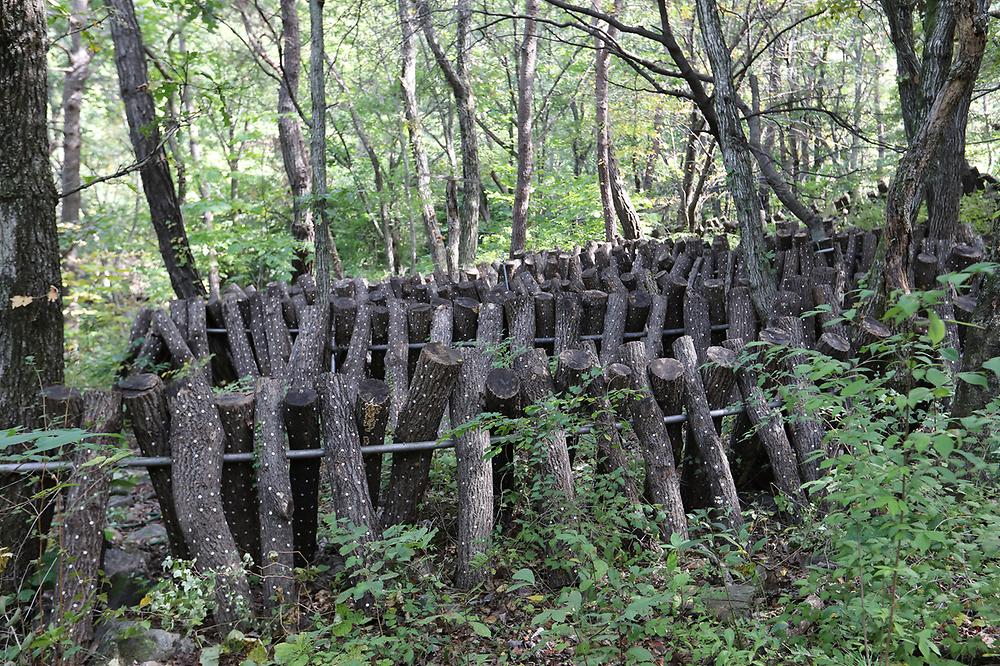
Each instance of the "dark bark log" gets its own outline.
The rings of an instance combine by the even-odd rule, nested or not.
[[[90,467],[77,467],[65,491],[58,523],[59,555],[56,580],[54,617],[66,627],[69,645],[89,646],[94,636],[93,613],[100,589],[99,578],[112,470],[107,464],[94,464],[96,458],[108,454],[101,448],[115,445],[112,437],[103,437],[82,442],[73,455],[73,462],[79,466],[91,463]],[[91,390],[84,396],[83,427],[92,433],[111,434],[121,430],[121,395],[115,392]],[[83,664],[86,658],[86,649],[62,657],[60,663],[72,666]]]
[[[647,320],[645,342],[647,359],[651,360],[661,356],[663,348],[663,331],[667,309],[669,301],[668,296],[664,294],[658,294],[653,297]]]
[[[188,240],[179,204],[163,146],[150,88],[143,43],[132,0],[109,0],[108,5],[112,10],[113,18],[110,23],[121,96],[124,103],[131,141],[136,160],[140,165],[140,174],[160,252],[174,291],[180,299],[206,295]]]
[[[757,339],[758,324],[749,291],[746,287],[736,287],[730,290],[727,302],[727,317],[728,323],[727,338],[732,339]]]
[[[125,410],[128,415],[140,451],[144,456],[157,457],[170,455],[170,415],[162,380],[156,374],[139,374],[130,376],[117,384],[118,388],[122,393]],[[174,556],[181,559],[190,559],[190,554],[178,521],[173,499],[172,480],[172,469],[168,468],[149,468],[148,472],[160,506],[160,511],[167,533],[171,551]]]
[[[293,540],[296,566],[303,566],[314,559],[316,551],[316,536],[318,520],[318,501],[320,481],[320,461],[316,459],[297,459],[289,462],[289,477],[293,498]],[[284,418],[289,450],[304,450],[320,448],[321,442],[319,397],[315,389],[300,382],[298,386],[289,387],[284,397]]]
[[[251,601],[249,585],[236,545],[225,519],[221,495],[222,458],[224,446],[224,436],[221,422],[212,398],[211,389],[200,375],[191,375],[177,380],[168,387],[168,402],[170,413],[170,445],[173,462],[173,481],[174,503],[185,540],[201,571],[212,571],[216,573],[215,608],[213,614],[217,623],[225,627],[234,627],[248,617]]]
[[[261,549],[260,560],[262,573],[265,605],[271,610],[294,606],[297,599],[293,574],[293,496],[289,478],[289,462],[286,457],[286,436],[282,407],[283,389],[281,380],[274,378],[259,378],[256,385],[256,402],[254,419],[256,439],[257,477]]]
[[[699,363],[693,340],[688,336],[681,336],[673,344],[674,355],[684,368],[685,398],[686,411],[688,416],[689,432],[692,434],[707,475],[714,504],[721,513],[724,520],[733,528],[738,528],[743,522],[739,501],[729,464],[719,436],[712,422],[704,387],[697,369]]]
[[[358,548],[353,551],[353,555],[359,558],[363,566],[370,564],[374,554],[371,549],[371,543],[380,537],[374,509],[370,500],[360,448],[361,443],[352,406],[352,400],[341,377],[326,372],[320,377],[318,384],[322,405],[323,443],[332,495],[334,512],[339,522],[343,521],[349,530],[357,530]],[[372,613],[371,599],[367,596],[363,602],[367,613]]]
[[[557,356],[567,349],[573,349],[579,347],[580,337],[580,327],[581,309],[578,294],[561,292],[555,296],[555,333],[554,352]]]
[[[652,394],[647,372],[648,364],[645,348],[642,342],[632,342],[621,346],[617,360],[629,368],[630,372],[627,383],[630,392],[620,404],[626,418],[630,421],[641,446],[646,466],[646,486],[653,503],[662,505],[667,515],[667,522],[661,529],[666,537],[675,532],[683,537],[687,536],[687,523],[680,492],[680,486],[671,445],[663,420],[663,415]]]
[[[507,300],[504,307],[513,352],[533,349],[535,345],[534,341],[535,335],[535,322],[534,301],[533,297],[521,295]]]
[[[484,428],[463,429],[456,439],[459,513],[458,526],[459,537],[456,585],[461,588],[468,589],[482,583],[488,572],[488,568],[475,566],[474,562],[487,552],[494,524],[493,501],[493,467],[486,457],[490,449],[490,432]],[[498,305],[484,304],[480,312],[477,344],[475,348],[461,350],[462,363],[450,401],[451,424],[460,429],[482,411],[483,394],[493,354],[491,350],[499,341],[502,333],[502,314]]]
[[[246,324],[242,316],[238,300],[231,296],[224,296],[221,303],[223,318],[225,323],[231,356],[236,372],[240,378],[247,377],[254,378],[260,376],[260,372],[255,361],[246,331]]]
[[[703,281],[698,278],[701,265],[701,259],[695,261],[684,295],[683,312],[685,334],[692,338],[696,349],[699,366],[705,362],[707,350],[711,343],[711,331],[707,299],[705,298]]]
[[[223,463],[221,491],[223,507],[227,523],[241,555],[248,555],[257,562],[260,556],[260,528],[257,489],[255,483],[255,475],[252,462]],[[254,449],[254,395],[250,393],[228,393],[215,396],[215,404],[218,411],[225,436],[224,453],[252,453]]]
[[[552,484],[564,499],[571,500],[575,494],[570,459],[565,431],[559,427],[547,432],[536,433],[544,440],[545,450],[538,453],[540,459],[543,482]],[[554,394],[554,385],[548,369],[547,357],[542,349],[534,348],[518,356],[514,362],[514,370],[520,376],[521,392],[521,401],[522,406],[539,405]]]
[[[496,413],[510,419],[519,418],[522,414],[522,407],[520,403],[520,379],[517,373],[507,368],[493,368],[488,372],[484,389],[484,405],[487,412]],[[507,526],[515,499],[516,483],[514,471],[514,447],[512,442],[504,441],[491,459],[493,490],[494,513],[502,525]]]
[[[604,323],[608,296],[606,292],[595,290],[589,290],[582,293],[580,299],[580,305],[582,312],[580,316],[580,335],[601,335]]]
[[[648,367],[648,376],[652,392],[663,414],[668,416],[682,413],[684,404],[684,392],[683,367],[676,359],[668,358],[658,358],[650,360]],[[666,429],[675,460],[683,460],[684,446],[683,432],[684,428],[682,424],[667,424]]]
[[[372,379],[364,379],[358,386],[355,407],[355,414],[362,447],[384,444],[389,417],[390,392],[388,387],[383,381]],[[377,509],[380,499],[383,453],[364,454],[364,460],[369,497],[373,507]]]
[[[368,348],[371,343],[372,324],[371,319],[371,307],[366,301],[358,306],[347,351],[343,362],[338,371],[342,378],[348,397],[353,401],[358,391],[358,387],[365,377],[365,370],[368,354]]]
[[[615,292],[608,295],[605,313],[600,352],[600,361],[602,365],[608,364],[621,346],[626,326],[626,318],[628,302],[628,294],[624,292]]]
[[[756,436],[767,452],[777,489],[791,501],[794,514],[796,506],[804,506],[805,498],[801,488],[802,484],[799,474],[797,457],[786,434],[781,413],[778,409],[769,406],[759,385],[757,373],[754,368],[755,360],[752,356],[744,359],[736,369],[736,377],[746,414],[754,427]],[[744,343],[742,339],[736,338],[727,341],[724,346],[739,356],[744,356]]]
[[[391,394],[389,425],[390,429],[394,431],[401,412],[407,400],[409,389],[409,375],[407,371],[408,348],[407,317],[407,310],[404,302],[397,299],[391,299],[388,306],[389,310],[388,329],[388,348],[385,355],[385,375]]]
[[[394,442],[408,442],[429,440],[436,437],[448,397],[457,378],[462,359],[457,352],[438,343],[430,343],[422,349],[406,403],[400,414],[394,433]],[[403,523],[412,523],[416,518],[416,512],[428,485],[432,451],[394,454],[390,480],[382,517],[382,527]]]

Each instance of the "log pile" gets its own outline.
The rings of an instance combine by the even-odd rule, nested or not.
[[[375,284],[358,279],[338,280],[325,304],[309,275],[292,285],[227,286],[219,299],[174,301],[165,309],[145,309],[137,316],[118,388],[139,447],[145,456],[170,456],[173,466],[149,468],[174,553],[219,572],[219,623],[235,625],[250,591],[240,561],[252,557],[263,578],[263,603],[279,608],[295,601],[292,567],[315,558],[320,486],[327,484],[338,517],[358,530],[360,564],[366,560],[366,544],[394,525],[418,521],[435,451],[447,441],[457,449],[458,543],[456,582],[465,588],[481,583],[486,573],[474,565],[487,550],[495,522],[510,518],[511,498],[518,495],[513,469],[524,453],[507,444],[492,455],[489,423],[476,421],[484,411],[520,419],[530,406],[559,395],[586,395],[597,452],[594,462],[576,456],[576,431],[540,432],[531,471],[571,503],[578,466],[593,463],[596,472],[614,478],[630,503],[650,502],[663,507],[662,535],[686,534],[688,512],[705,507],[736,528],[746,493],[731,459],[756,460],[765,486],[790,497],[792,509],[811,500],[800,484],[818,477],[824,452],[822,419],[784,412],[766,401],[755,370],[738,362],[749,342],[763,340],[800,350],[780,360],[785,371],[809,348],[842,359],[889,334],[871,319],[850,327],[838,318],[874,260],[877,234],[852,229],[834,236],[831,250],[819,252],[805,233],[784,225],[770,240],[776,259],[777,303],[768,321],[758,321],[737,251],[723,238],[598,243],[477,266],[454,281],[443,275],[396,277]],[[936,251],[916,263],[917,283],[929,283],[941,271],[967,266],[982,256],[981,246],[962,244]],[[808,380],[796,375],[792,392],[809,393]],[[382,466],[385,452],[393,453],[387,474]],[[953,308],[969,311],[974,303],[954,302]],[[239,455],[223,465],[223,453]],[[741,414],[725,423],[722,414]]]

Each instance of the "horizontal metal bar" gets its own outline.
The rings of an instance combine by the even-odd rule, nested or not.
[[[402,453],[454,448],[456,440],[431,440],[418,442],[385,444],[360,447],[362,454]],[[67,461],[49,461],[45,462],[9,463],[0,464],[0,473],[27,473],[73,469],[74,463]],[[172,466],[171,457],[145,457],[137,456],[122,459],[115,464],[122,467],[142,467],[151,468]],[[315,460],[323,457],[326,452],[322,449],[296,449],[286,451],[286,457],[290,460]],[[251,452],[223,454],[223,463],[245,463],[253,461],[255,455]],[[713,418],[737,414],[745,411],[741,406],[733,406],[709,411]],[[663,420],[666,425],[687,422],[687,414],[667,415]],[[588,426],[575,430],[573,434],[585,434],[591,432],[592,428]],[[780,401],[773,401],[768,405],[772,407],[780,406]],[[621,429],[623,424],[619,421],[615,426]]]
[[[679,336],[685,334],[686,328],[663,328],[660,333],[665,336]],[[623,336],[623,340],[630,340],[643,339],[647,334],[646,330],[636,332],[626,332]],[[593,340],[598,341],[604,339],[602,334],[580,335],[580,340]],[[207,334],[225,335],[228,331],[223,328],[206,328]],[[555,342],[555,337],[535,337],[534,342],[543,344]],[[383,351],[388,349],[388,344],[374,344],[367,348],[373,351]],[[407,345],[408,349],[420,349],[430,343],[426,342],[414,342]],[[728,324],[717,324],[711,326],[711,331],[723,331],[728,330]],[[347,351],[348,347],[344,346],[337,346],[330,349],[335,352]],[[475,344],[472,340],[468,342],[454,342],[453,345],[458,346]],[[297,333],[299,329],[289,329],[289,333]]]

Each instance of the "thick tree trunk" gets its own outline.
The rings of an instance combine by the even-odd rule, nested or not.
[[[62,207],[60,213],[60,222],[71,228],[79,223],[82,193],[76,190],[80,188],[81,143],[80,117],[85,84],[89,75],[89,65],[91,58],[90,48],[83,41],[83,27],[89,16],[89,0],[74,0],[71,4],[69,23],[71,34],[70,39],[69,64],[63,86],[62,110],[63,114],[63,161],[61,175]]]
[[[326,140],[325,39],[323,22],[324,0],[310,0],[311,47],[310,52],[310,87],[312,107],[311,154],[315,273],[320,296],[324,304],[329,300],[332,277],[343,278],[343,268],[330,225],[326,200]]]
[[[525,251],[527,225],[534,167],[533,116],[534,83],[537,61],[537,24],[538,4],[537,0],[525,0],[525,19],[523,39],[520,50],[520,64],[518,72],[518,85],[517,124],[518,134],[517,157],[517,178],[513,208],[510,257],[521,257]]]
[[[292,195],[292,209],[291,234],[300,245],[296,248],[296,258],[293,264],[293,278],[310,271],[309,247],[314,243],[312,212],[306,202],[311,186],[310,162],[297,114],[295,99],[298,95],[301,66],[301,41],[297,0],[281,0],[281,81],[278,92],[278,118],[279,141],[283,165]]]
[[[421,212],[435,269],[442,271],[448,270],[444,239],[439,228],[434,208],[430,182],[430,168],[428,158],[423,146],[419,113],[416,95],[416,45],[413,0],[397,0],[398,17],[401,29],[401,88],[407,132],[417,178],[417,189]]]
[[[958,0],[954,3],[956,41],[958,49],[945,81],[912,139],[908,150],[901,158],[887,195],[885,227],[876,261],[879,271],[873,267],[872,274],[879,278],[875,307],[876,311],[884,307],[892,290],[910,291],[910,281],[908,275],[913,214],[919,202],[919,189],[927,178],[934,158],[948,133],[967,108],[980,67],[986,43],[988,16],[977,0]]]
[[[141,164],[140,173],[144,191],[162,257],[174,291],[180,299],[206,295],[188,240],[178,200],[162,143],[149,83],[143,43],[132,0],[107,0],[114,15],[110,22],[121,95],[124,102],[131,141],[137,162]]]
[[[63,383],[63,324],[58,242],[55,217],[56,195],[48,159],[49,143],[46,131],[46,7],[40,0],[0,0],[0,137],[0,430],[20,426],[31,428],[43,426],[38,394],[40,386]],[[0,549],[8,548],[14,556],[0,573],[0,596],[18,589],[31,559],[38,555],[36,544],[29,536],[33,484],[25,477],[0,474]]]

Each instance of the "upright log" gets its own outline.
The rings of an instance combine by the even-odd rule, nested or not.
[[[554,353],[557,355],[568,349],[578,348],[580,341],[580,319],[581,315],[578,295],[574,293],[561,292],[555,295],[555,332]]]
[[[395,430],[401,412],[407,400],[409,391],[409,377],[407,369],[408,355],[407,313],[405,303],[398,299],[391,299],[388,306],[389,310],[388,323],[388,348],[385,354],[385,370],[386,382],[389,386],[391,394],[389,424],[390,429]]]
[[[457,587],[468,589],[483,582],[488,569],[475,566],[475,562],[487,552],[494,524],[493,501],[493,472],[491,463],[486,458],[490,448],[490,434],[486,428],[462,428],[472,419],[476,418],[482,411],[483,393],[495,346],[499,342],[502,332],[502,317],[500,307],[494,304],[483,304],[479,313],[477,347],[461,349],[462,363],[450,401],[450,415],[453,426],[460,429],[456,442],[459,517],[458,522],[459,543],[455,578]]]
[[[235,296],[227,295],[222,298],[221,306],[223,319],[226,327],[230,353],[238,378],[249,377],[255,378],[261,375],[255,360],[246,331],[246,324],[241,313],[240,303]]]
[[[724,342],[725,347],[742,359],[735,372],[745,411],[756,432],[756,437],[763,445],[770,461],[776,487],[783,494],[796,506],[802,505],[805,500],[802,491],[796,455],[786,434],[782,417],[779,410],[768,405],[762,390],[759,385],[753,357],[746,357],[744,341],[740,339],[732,339]]]
[[[173,463],[173,482],[174,500],[179,522],[190,551],[201,571],[213,571],[216,576],[216,606],[214,614],[216,622],[224,627],[235,627],[248,616],[251,600],[248,581],[234,540],[225,519],[221,496],[222,458],[224,447],[224,436],[221,422],[213,401],[210,388],[200,375],[194,374],[176,380],[168,388],[168,403],[170,411],[170,444]]]
[[[623,415],[630,421],[641,446],[646,468],[646,486],[653,502],[663,506],[667,516],[667,523],[662,530],[665,536],[676,533],[683,537],[687,536],[687,523],[680,491],[680,486],[670,442],[663,421],[663,415],[653,397],[647,374],[648,363],[644,343],[636,341],[625,344],[620,349],[616,361],[628,367],[627,387],[631,390],[621,403]]]
[[[66,488],[58,521],[59,556],[56,582],[54,615],[66,629],[69,644],[86,648],[93,639],[93,613],[99,590],[99,574],[111,477],[111,470],[107,465],[95,464],[97,457],[108,453],[101,448],[115,445],[113,438],[106,436],[83,443],[74,451],[73,460],[77,467]],[[117,392],[91,390],[84,395],[83,427],[92,433],[111,434],[121,430],[121,396]],[[87,655],[84,649],[64,656],[60,663],[74,665],[83,664]]]
[[[388,424],[390,393],[387,385],[383,381],[374,379],[365,379],[358,386],[355,410],[358,431],[362,447],[384,444],[386,429]],[[370,453],[363,457],[370,501],[377,510],[380,500],[381,476],[383,457],[382,453]]]
[[[565,430],[556,426],[549,432],[534,432],[541,437],[546,450],[538,452],[543,472],[543,479],[550,483],[567,499],[572,499],[575,493]],[[539,404],[554,394],[554,385],[548,369],[547,357],[542,349],[536,348],[520,354],[514,361],[514,371],[519,374],[521,382],[521,404],[526,407]]]
[[[628,294],[623,291],[609,293],[607,299],[600,351],[600,360],[602,365],[608,364],[617,352],[622,343],[626,325],[626,318],[628,303]]]
[[[170,456],[170,417],[164,384],[159,376],[151,373],[135,374],[120,381],[116,386],[122,394],[125,411],[130,421],[140,452],[147,457]],[[190,559],[190,553],[179,524],[174,504],[171,467],[152,467],[147,469],[160,507],[160,513],[166,529],[172,556],[181,559]]]
[[[257,562],[260,555],[260,532],[257,493],[252,462],[223,463],[221,490],[223,507],[226,519],[241,555],[247,554]],[[224,453],[252,453],[254,429],[254,395],[250,393],[227,393],[215,396],[215,404],[219,414],[225,436]]]
[[[265,607],[274,610],[293,606],[297,601],[293,573],[294,563],[293,540],[293,495],[289,478],[289,462],[286,457],[286,439],[284,419],[282,413],[283,386],[280,380],[273,378],[262,378],[257,381],[254,419],[256,436],[257,481],[261,550],[260,558]]]

